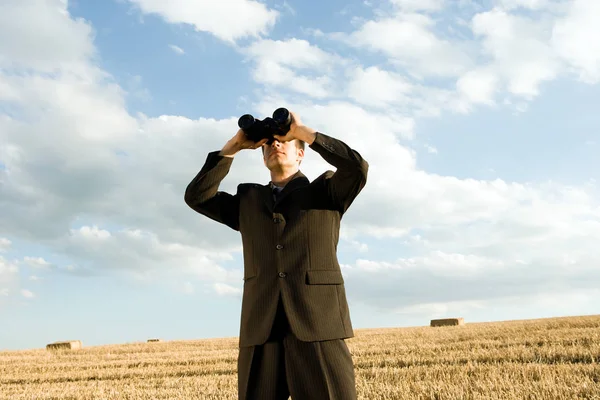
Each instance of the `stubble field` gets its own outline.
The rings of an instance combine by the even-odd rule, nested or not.
[[[356,337],[347,341],[355,362],[359,399],[395,400],[404,399],[600,399],[600,315],[536,320],[470,324],[462,326],[437,328],[423,327],[368,330],[356,330]],[[237,338],[224,339],[152,343],[139,343],[92,347],[69,351],[47,351],[43,349],[20,351],[0,352],[0,399],[197,399],[214,400],[237,399],[236,372]]]

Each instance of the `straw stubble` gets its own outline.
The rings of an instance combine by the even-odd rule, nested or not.
[[[428,327],[357,330],[356,337],[347,341],[355,362],[359,399],[395,400],[400,399],[559,399],[600,399],[600,316],[474,324],[470,323],[463,326],[434,328]],[[73,352],[51,352],[39,350],[0,353],[0,399],[176,399],[237,400],[236,364],[237,356],[237,338],[226,339],[134,344],[89,347]]]

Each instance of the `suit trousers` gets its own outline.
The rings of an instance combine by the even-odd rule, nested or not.
[[[290,395],[293,400],[357,400],[353,361],[345,340],[341,339],[313,342],[304,342],[297,339],[291,332],[280,299],[274,324],[270,337],[264,345],[239,348],[238,362],[238,400],[288,400]]]

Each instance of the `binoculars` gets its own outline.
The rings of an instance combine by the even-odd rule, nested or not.
[[[269,145],[274,139],[273,135],[284,135],[289,131],[291,122],[291,115],[286,108],[279,108],[273,112],[272,117],[267,117],[262,120],[254,118],[251,114],[246,114],[240,117],[238,121],[239,128],[243,130],[247,137],[254,142],[258,142],[264,139],[269,139],[268,141]]]

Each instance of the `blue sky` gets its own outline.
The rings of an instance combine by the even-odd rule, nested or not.
[[[191,211],[182,200],[185,187],[202,166],[208,152],[220,149],[237,130],[237,117],[248,112],[264,117],[281,105],[298,112],[307,125],[345,141],[370,161],[369,183],[344,218],[338,256],[342,265],[354,328],[427,325],[432,318],[460,316],[470,322],[598,313],[600,278],[597,245],[600,235],[599,159],[600,49],[599,4],[594,0],[483,0],[274,1],[232,0],[231,4],[183,1],[119,0],[106,1],[10,0],[0,5],[0,322],[0,349],[39,348],[52,341],[78,339],[89,345],[143,341],[152,336],[169,340],[238,336],[242,262],[240,235]],[[240,181],[268,182],[269,176],[257,151],[238,154],[222,189],[232,191]],[[312,179],[331,166],[309,150],[301,169]]]

